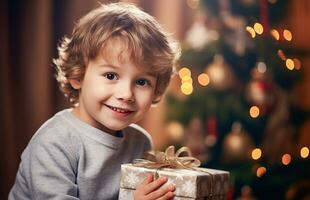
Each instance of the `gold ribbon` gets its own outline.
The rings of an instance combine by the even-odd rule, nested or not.
[[[173,146],[168,146],[170,147],[166,148],[165,152],[157,151],[152,151],[148,152],[147,157],[147,159],[135,159],[133,163],[134,166],[140,167],[144,167],[154,169],[166,168],[183,169],[191,169],[194,167],[199,167],[201,163],[200,162],[197,158],[193,157],[192,156],[190,149],[187,147],[182,147],[175,152],[175,147]]]

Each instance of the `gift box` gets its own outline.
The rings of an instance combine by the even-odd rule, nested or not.
[[[132,190],[134,190],[138,185],[142,183],[148,173],[157,173],[159,177],[164,176],[168,178],[167,184],[171,183],[175,185],[176,190],[174,191],[175,199],[203,199],[207,198],[218,199],[226,199],[226,195],[229,189],[229,172],[221,170],[210,169],[206,168],[183,169],[179,169],[163,168],[158,170],[156,169],[150,169],[143,167],[137,167],[132,164],[123,164],[121,167],[121,179],[120,188],[121,186],[120,195],[120,199],[129,199],[127,198],[122,198]]]
[[[173,184],[176,188],[174,192],[174,200],[201,199],[226,199],[226,195],[229,189],[229,172],[226,171],[199,167],[201,161],[191,156],[190,150],[186,147],[182,147],[176,153],[173,146],[169,146],[165,152],[151,152],[148,160],[142,159],[138,159],[134,164],[130,163],[124,164],[121,165],[121,177],[119,198],[120,200],[127,199],[132,199],[132,192],[144,181],[148,174],[154,174],[155,179],[162,176],[168,177],[168,181],[163,186],[163,187],[167,184]],[[185,153],[188,156],[180,156]]]
[[[119,199],[122,200],[134,200],[133,197],[133,191],[135,190],[120,188],[120,195]],[[207,198],[196,198],[180,197],[174,197],[174,200],[203,200]],[[217,196],[219,197],[212,198],[212,200],[222,200],[226,199],[225,197],[221,197]]]

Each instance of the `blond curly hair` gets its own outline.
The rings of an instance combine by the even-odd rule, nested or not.
[[[74,89],[68,80],[82,80],[84,76],[87,64],[89,60],[94,59],[111,38],[119,37],[123,39],[132,58],[135,63],[146,68],[154,73],[157,78],[157,84],[155,88],[155,98],[153,103],[159,102],[169,83],[172,75],[174,72],[176,62],[180,54],[180,50],[179,46],[176,42],[171,40],[154,18],[133,5],[125,3],[112,3],[108,4],[102,4],[80,19],[75,26],[71,38],[65,36],[58,48],[59,57],[53,61],[56,66],[56,78],[59,83],[60,89],[69,100],[70,103],[75,104],[78,102],[79,94],[79,90]]]

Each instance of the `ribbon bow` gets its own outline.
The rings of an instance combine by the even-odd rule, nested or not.
[[[133,162],[134,166],[140,167],[144,167],[154,169],[158,169],[166,167],[168,168],[185,169],[196,167],[200,166],[200,162],[197,158],[193,157],[192,156],[190,149],[187,147],[182,147],[175,152],[175,147],[173,146],[168,146],[170,147],[166,148],[165,152],[157,151],[152,151],[148,152],[147,159],[135,159]],[[181,154],[186,154],[186,156],[181,156]]]
[[[168,146],[170,147],[166,148],[165,152],[157,151],[152,151],[148,152],[147,157],[147,159],[136,159],[133,161],[133,165],[139,167],[144,167],[157,170],[154,173],[154,178],[156,179],[159,177],[158,170],[165,167],[169,168],[180,169],[189,169],[209,174],[211,177],[212,183],[213,183],[213,178],[214,180],[212,173],[209,172],[205,170],[199,168],[195,168],[195,167],[199,167],[201,163],[200,162],[197,158],[193,157],[192,156],[190,149],[187,147],[181,147],[176,153],[175,151],[175,147],[173,146]],[[210,184],[209,185],[209,192],[210,190],[209,198],[212,199],[213,197],[213,184]],[[181,156],[181,154],[186,154],[186,156]]]

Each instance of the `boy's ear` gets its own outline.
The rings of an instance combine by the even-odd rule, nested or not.
[[[75,89],[78,90],[81,88],[81,83],[80,79],[70,79],[69,81],[71,86]]]

